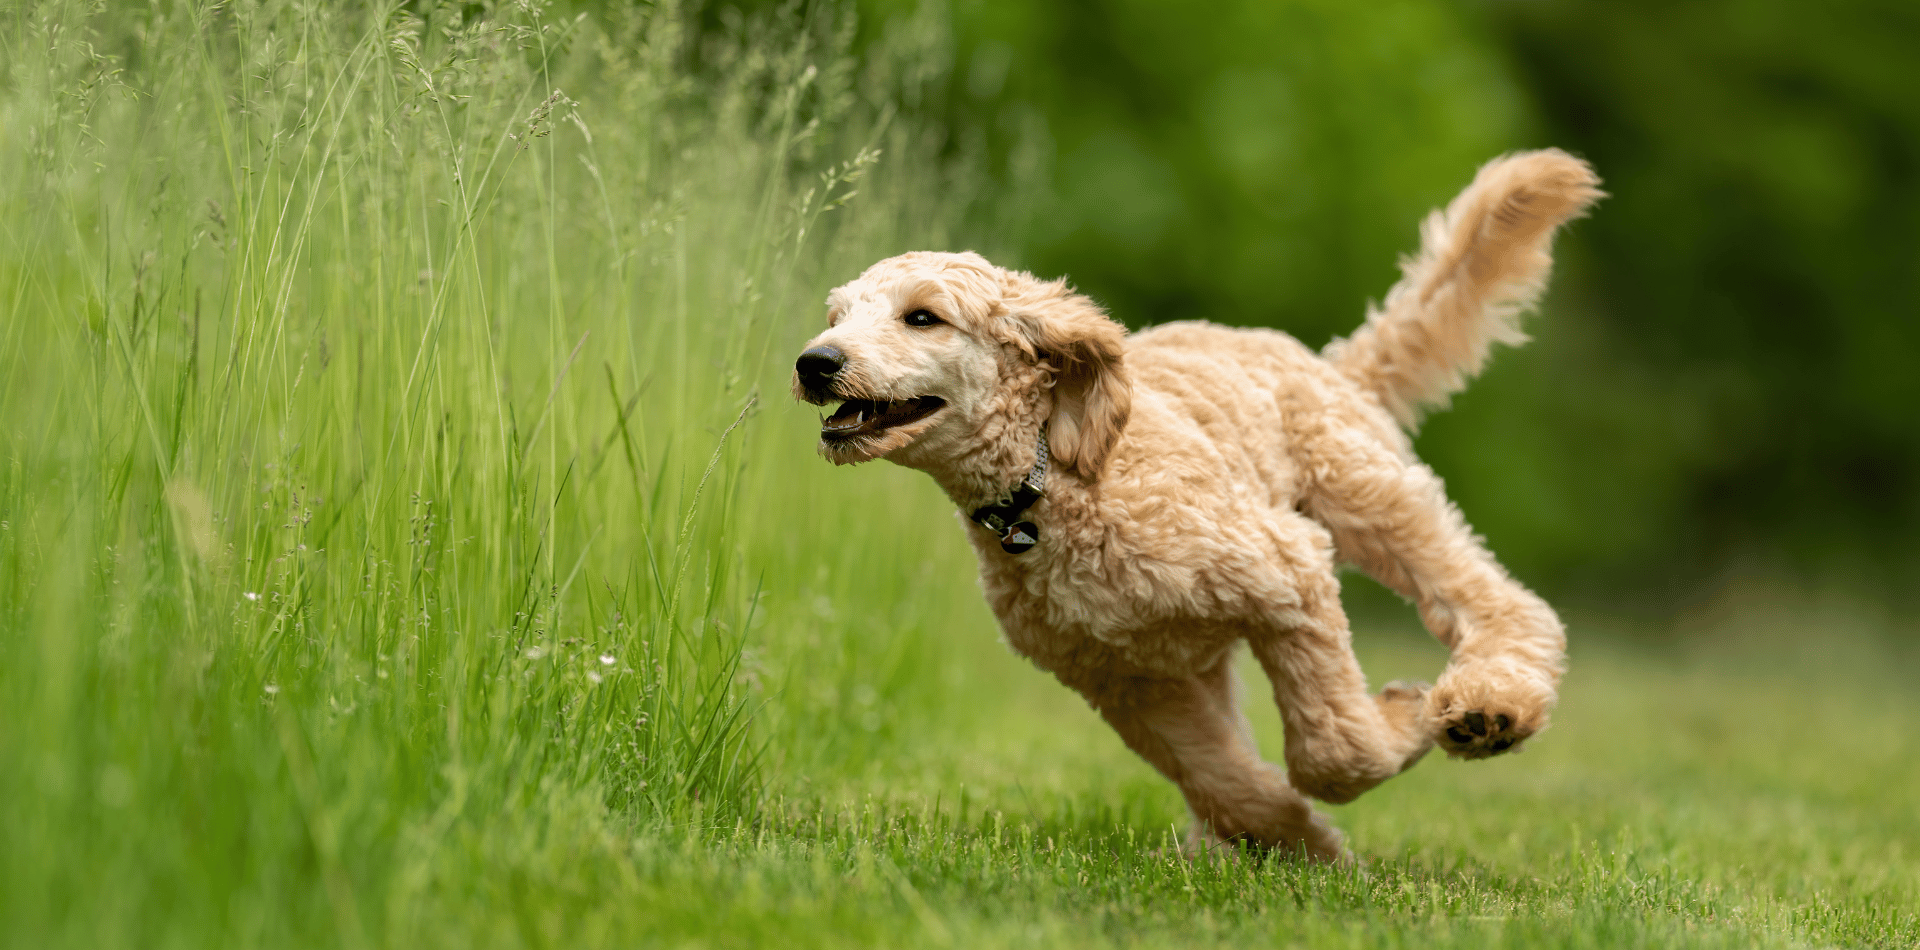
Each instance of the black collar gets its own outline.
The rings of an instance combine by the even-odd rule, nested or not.
[[[1021,518],[1029,508],[1043,497],[1049,453],[1044,427],[1039,435],[1035,465],[1025,478],[1005,497],[994,503],[975,509],[969,516],[971,520],[999,536],[1003,550],[1011,554],[1021,554],[1037,545],[1039,534],[1037,526]]]

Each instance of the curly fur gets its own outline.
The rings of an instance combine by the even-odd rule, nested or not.
[[[808,400],[940,398],[933,415],[854,439],[822,440],[822,453],[840,464],[883,458],[930,473],[963,512],[999,498],[1032,467],[1043,425],[1057,464],[1030,516],[1042,528],[1039,546],[1019,556],[1002,552],[995,535],[968,522],[985,593],[1012,647],[1080,693],[1136,752],[1180,787],[1195,817],[1194,848],[1229,842],[1335,860],[1345,853],[1341,837],[1302,796],[1344,803],[1408,767],[1437,743],[1454,756],[1477,758],[1509,751],[1546,727],[1563,667],[1564,631],[1551,607],[1511,577],[1477,539],[1432,472],[1413,457],[1406,430],[1480,368],[1492,343],[1520,341],[1517,318],[1545,286],[1552,232],[1601,196],[1591,169],[1554,149],[1495,159],[1449,207],[1426,220],[1420,254],[1403,264],[1405,276],[1355,335],[1318,355],[1283,333],[1180,322],[1130,335],[1064,282],[996,268],[976,254],[911,253],[880,262],[828,297],[829,329],[809,344],[841,350],[846,366],[824,386],[795,377],[795,395]],[[1353,653],[1334,568],[1352,562],[1415,603],[1425,624],[1453,653],[1436,685],[1397,683],[1371,694]],[[1230,656],[1246,642],[1269,678],[1285,724],[1285,772],[1261,760],[1241,710]],[[925,308],[939,324],[911,327],[901,317]]]

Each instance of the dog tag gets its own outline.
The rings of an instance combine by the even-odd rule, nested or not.
[[[1001,545],[1004,551],[1011,554],[1021,554],[1037,545],[1038,528],[1031,522],[1023,521],[1014,524],[1007,528],[1001,539]]]

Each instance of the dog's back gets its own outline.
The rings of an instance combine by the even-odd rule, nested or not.
[[[1282,332],[1184,321],[1155,327],[1128,337],[1125,360],[1134,388],[1134,420],[1115,454],[1115,466],[1165,472],[1170,459],[1223,470],[1223,474],[1269,487],[1274,506],[1292,506],[1298,466],[1288,430],[1329,424],[1366,432],[1403,457],[1412,458],[1407,432],[1416,428],[1423,408],[1440,407],[1482,368],[1493,343],[1523,343],[1518,317],[1536,302],[1551,271],[1550,241],[1556,229],[1603,195],[1588,164],[1553,149],[1495,159],[1480,170],[1472,184],[1444,210],[1437,210],[1423,223],[1421,251],[1402,262],[1403,278],[1351,337],[1331,343],[1320,355]]]
[[[1125,358],[1134,389],[1134,417],[1114,456],[1109,478],[1148,477],[1193,467],[1219,476],[1225,483],[1266,486],[1268,507],[1287,508],[1296,503],[1301,460],[1296,454],[1301,426],[1337,425],[1369,434],[1401,456],[1411,455],[1408,440],[1391,415],[1359,384],[1292,336],[1275,330],[1229,327],[1198,321],[1163,324],[1128,337]],[[1185,464],[1168,468],[1175,459]]]

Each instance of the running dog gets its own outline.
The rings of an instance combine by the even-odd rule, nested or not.
[[[1424,221],[1421,250],[1358,331],[1317,353],[1281,332],[1179,322],[1131,334],[1069,285],[999,268],[976,254],[913,252],[879,262],[826,298],[828,329],[806,345],[791,380],[796,398],[837,408],[821,425],[819,453],[841,465],[882,458],[930,474],[967,518],[985,593],[1011,647],[1082,695],[1134,750],[1179,787],[1194,817],[1189,850],[1231,845],[1337,861],[1346,854],[1341,836],[1306,800],[1345,803],[1412,765],[1436,744],[1456,758],[1481,758],[1513,751],[1546,727],[1564,667],[1564,630],[1552,607],[1506,573],[1445,495],[1440,479],[1414,456],[1408,432],[1481,369],[1493,344],[1523,342],[1518,320],[1546,286],[1553,233],[1604,195],[1588,164],[1556,149],[1497,158],[1446,208]],[[1436,684],[1396,682],[1372,694],[1353,653],[1336,575],[1338,562],[1354,564],[1416,604],[1424,624],[1452,653]],[[1264,669],[1285,723],[1285,772],[1261,759],[1241,710],[1231,656],[1243,640]]]

